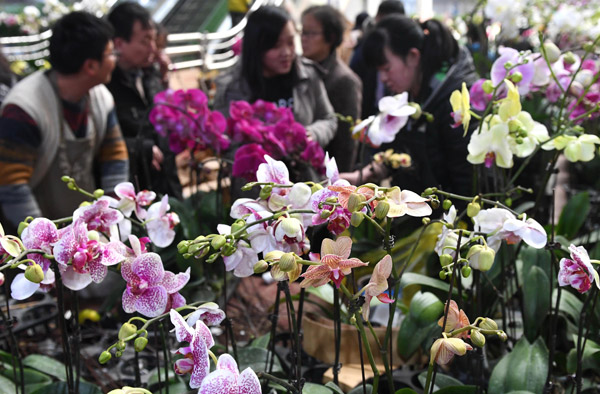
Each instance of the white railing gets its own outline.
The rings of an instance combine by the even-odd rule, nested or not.
[[[172,69],[177,70],[194,67],[199,67],[205,70],[218,70],[230,67],[236,63],[237,57],[231,49],[234,44],[243,34],[243,30],[247,22],[247,16],[236,25],[224,32],[206,33],[197,32],[172,34],[168,35],[168,45],[165,52],[173,59]],[[24,36],[0,37],[0,45],[2,51],[9,61],[23,60],[27,61],[47,58],[49,54],[48,47],[50,38],[52,34],[51,29],[37,34]],[[283,0],[256,0],[249,11],[253,11],[266,4],[280,5]],[[113,5],[117,0],[109,0],[109,5]]]

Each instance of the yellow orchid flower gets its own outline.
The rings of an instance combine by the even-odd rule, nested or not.
[[[450,101],[453,110],[452,115],[454,122],[453,127],[457,127],[462,124],[464,129],[464,136],[466,136],[471,118],[470,107],[470,95],[465,83],[463,82],[461,92],[456,90],[451,94]]]
[[[503,122],[508,122],[509,119],[515,117],[521,112],[522,108],[520,100],[520,96],[517,87],[513,83],[508,80],[504,81],[508,89],[507,98],[500,100],[500,105],[499,109],[498,114]]]

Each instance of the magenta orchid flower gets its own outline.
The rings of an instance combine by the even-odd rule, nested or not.
[[[311,287],[318,287],[327,284],[331,279],[338,289],[344,277],[350,274],[352,268],[369,265],[356,258],[349,258],[351,252],[352,240],[348,237],[342,236],[335,241],[328,239],[324,239],[321,245],[321,264],[310,266],[305,273],[301,275],[304,279],[301,284],[302,288]]]
[[[145,223],[148,234],[151,240],[156,246],[164,248],[168,246],[173,242],[175,235],[174,227],[179,223],[179,218],[177,214],[173,212],[167,212],[170,208],[167,195],[165,195],[160,202],[155,203],[150,206]]]
[[[178,349],[176,353],[184,356],[183,358],[176,361],[174,367],[175,373],[180,375],[190,374],[190,387],[195,389],[200,387],[205,377],[209,374],[210,368],[209,350],[215,343],[209,328],[200,320],[196,321],[194,328],[190,327],[179,313],[175,310],[171,308],[170,313],[171,321],[175,328],[176,337],[179,342],[188,342],[190,346],[185,346]]]
[[[58,241],[58,231],[54,223],[45,218],[35,218],[24,230],[21,235],[21,239],[26,249],[36,249],[43,250],[46,254],[51,255],[54,253],[52,245]],[[17,275],[11,284],[11,297],[18,300],[27,299],[39,289],[44,290],[48,290],[54,283],[55,278],[53,271],[49,269],[51,262],[40,254],[36,253],[29,253],[26,258],[31,259],[41,266],[44,273],[44,279],[40,284],[31,282],[25,278],[24,274],[21,273]]]
[[[110,207],[110,202],[105,199],[95,201],[92,205],[80,207],[73,212],[73,223],[79,219],[86,223],[87,229],[91,231],[93,230],[104,233],[109,233],[112,226],[122,221],[124,217],[122,213],[115,209]]]
[[[119,251],[121,245],[117,242],[101,243],[97,232],[87,230],[87,224],[80,218],[60,232],[58,241],[54,247],[54,256],[59,266],[63,283],[67,288],[77,291],[83,289],[92,282],[99,283],[103,281],[107,274],[109,266],[118,264],[126,258]]]
[[[483,92],[483,83],[487,80],[482,78],[476,81],[471,87],[469,91],[470,97],[470,101],[471,105],[475,110],[480,111],[484,111],[489,103],[491,102],[493,95]]]
[[[387,303],[392,303],[394,300],[389,297],[385,292],[388,288],[388,279],[392,270],[392,261],[391,256],[386,254],[376,265],[368,284],[363,289],[365,293],[365,302],[363,306],[363,316],[364,320],[369,320],[370,304],[373,297],[376,297],[380,302]]]
[[[211,372],[203,381],[197,394],[261,394],[261,389],[260,382],[255,372],[249,367],[240,373],[236,361],[228,354],[223,354],[218,359],[215,371]]]
[[[312,217],[312,225],[318,225],[327,222],[327,228],[333,235],[338,235],[344,232],[350,225],[352,213],[346,208],[340,205],[333,206],[326,203],[329,198],[338,197],[339,193],[328,188],[324,188],[314,193],[311,198],[311,208],[315,213]],[[332,213],[326,218],[321,217],[324,210]]]
[[[258,168],[261,163],[265,163],[264,157],[268,154],[261,145],[254,143],[244,145],[237,150],[234,157],[234,162],[232,171],[233,177],[242,177],[248,181],[256,181],[256,173]]]
[[[176,274],[164,270],[162,261],[159,255],[155,253],[146,253],[138,256],[134,259],[129,259],[124,261],[121,267],[121,275],[127,282],[127,286],[122,297],[122,303],[124,311],[128,313],[132,313],[136,311],[145,316],[150,317],[155,317],[165,312],[169,303],[170,295],[175,294],[184,287],[189,280],[190,276],[190,268],[183,273]]]
[[[598,273],[594,268],[587,252],[584,247],[571,244],[569,248],[571,258],[562,258],[560,262],[560,269],[558,275],[558,284],[561,286],[565,286],[570,285],[580,293],[586,293],[591,287],[591,285],[594,281],[596,285],[600,289],[600,281]]]
[[[133,184],[129,182],[124,182],[115,186],[115,193],[120,199],[118,206],[125,216],[129,217],[134,210],[138,219],[142,220],[146,218],[146,211],[143,207],[149,206],[156,197],[155,192],[146,190],[141,191],[136,194]]]

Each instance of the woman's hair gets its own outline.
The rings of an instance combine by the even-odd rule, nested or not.
[[[275,46],[284,27],[292,19],[285,10],[272,6],[264,6],[253,12],[249,17],[244,32],[242,51],[242,75],[249,85],[253,95],[258,96],[264,89],[264,83],[262,59],[265,53]]]
[[[422,75],[422,81],[428,81],[446,63],[454,63],[459,51],[458,44],[447,27],[437,20],[431,19],[420,24],[411,18],[401,15],[390,15],[378,22],[374,29],[365,39],[363,56],[369,66],[380,66],[386,63],[384,48],[387,47],[394,54],[404,59],[412,48],[418,49],[421,55],[420,62],[420,67]]]
[[[338,10],[328,5],[321,6],[314,6],[307,8],[302,14],[302,18],[306,15],[311,15],[321,24],[325,41],[331,45],[331,54],[342,43],[344,31],[345,31],[345,23],[344,18]]]

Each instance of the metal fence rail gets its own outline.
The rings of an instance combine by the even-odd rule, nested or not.
[[[231,48],[242,35],[247,22],[247,16],[236,25],[224,32],[206,33],[197,32],[172,34],[168,35],[168,45],[165,52],[173,59],[172,69],[177,70],[194,67],[199,67],[205,70],[221,70],[232,66],[237,62],[237,58]],[[52,34],[51,30],[47,30],[38,34],[24,36],[0,37],[0,45],[2,51],[10,61],[33,61],[47,58],[49,54],[49,39]],[[283,0],[256,0],[249,11],[253,11],[266,4],[280,5]],[[109,0],[109,6],[115,5],[116,0]]]

